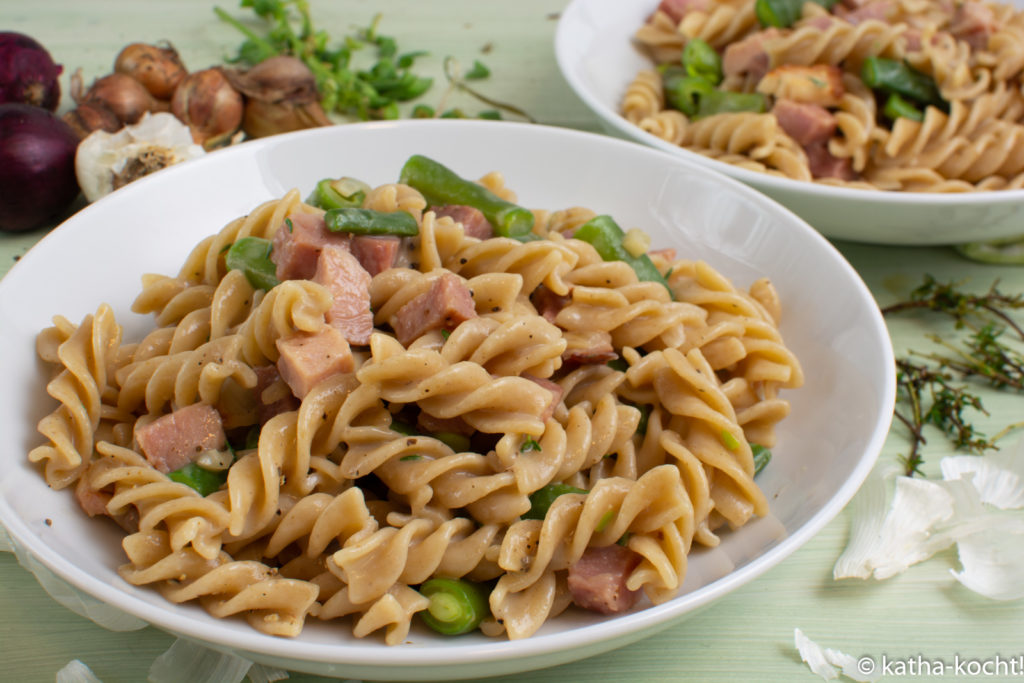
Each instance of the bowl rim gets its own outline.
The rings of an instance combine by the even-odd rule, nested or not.
[[[570,46],[575,44],[575,34],[584,7],[601,3],[609,0],[571,0],[560,15],[555,33],[555,55],[560,71],[572,90],[601,121],[632,140],[654,147],[755,186],[779,193],[837,200],[866,200],[899,206],[950,206],[1014,204],[1024,202],[1024,188],[968,192],[920,192],[898,191],[829,185],[762,173],[713,159],[676,145],[645,131],[630,122],[594,94],[577,72],[577,64]],[[656,0],[647,0],[652,6],[656,8]]]
[[[220,623],[196,619],[173,603],[157,606],[131,594],[125,587],[112,585],[82,570],[36,536],[24,519],[14,513],[0,487],[0,521],[17,547],[27,552],[60,579],[105,603],[171,633],[202,641],[212,648],[253,654],[257,659],[270,657],[295,663],[335,664],[384,668],[408,674],[415,667],[440,667],[451,665],[454,652],[462,663],[483,663],[532,658],[607,643],[638,633],[649,633],[719,598],[750,581],[782,562],[838,515],[864,482],[880,454],[892,417],[877,420],[855,468],[835,493],[795,531],[744,565],[703,586],[658,605],[593,624],[514,641],[490,640],[456,648],[377,647],[355,640],[331,646],[269,636],[246,629],[224,629]],[[247,142],[160,171],[83,208],[37,242],[0,282],[0,291],[16,280],[17,274],[30,267],[49,244],[59,239],[66,226],[76,226],[97,211],[105,211],[170,178],[188,172],[198,164],[231,164],[236,157],[256,163],[262,151],[308,137],[357,135],[364,131],[395,128],[499,128],[504,134],[569,137],[695,171],[707,175],[708,169],[675,155],[633,142],[582,130],[520,122],[461,120],[404,120],[361,123],[293,132]],[[874,298],[854,268],[826,238],[785,206],[733,178],[712,170],[717,182],[727,185],[754,203],[781,214],[810,240],[817,240],[822,248],[832,252],[865,303]],[[891,406],[895,399],[896,384],[893,351],[880,311],[871,318],[884,355],[882,406]]]

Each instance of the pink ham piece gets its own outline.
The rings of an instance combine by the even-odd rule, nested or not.
[[[785,133],[795,140],[799,145],[806,145],[816,142],[828,141],[835,133],[837,124],[835,116],[821,105],[801,103],[786,99],[781,99],[776,101],[772,111]]]
[[[431,208],[437,217],[448,217],[462,225],[465,235],[471,237],[482,240],[492,238],[494,234],[492,225],[480,210],[470,206],[462,205],[446,205]]]
[[[542,421],[547,421],[553,414],[562,398],[564,391],[563,387],[555,382],[548,379],[542,378],[527,374],[523,374],[522,377],[531,381],[548,390],[552,395],[552,400],[545,409],[543,413],[539,416]]]
[[[340,330],[332,326],[325,326],[320,332],[313,334],[303,334],[276,341],[276,346],[280,354],[277,364],[278,372],[297,398],[302,399],[319,382],[335,374],[351,372],[354,368],[354,361],[349,344]]]
[[[967,42],[974,50],[982,50],[986,48],[990,37],[999,28],[991,8],[977,1],[969,0],[958,5],[953,15],[949,30],[957,39]]]
[[[857,173],[853,170],[851,160],[847,158],[837,158],[828,149],[827,141],[819,141],[805,145],[804,150],[808,157],[809,169],[813,178],[835,178],[849,181],[857,178]]]
[[[379,236],[357,235],[351,238],[350,249],[357,260],[370,275],[374,276],[394,266],[400,245],[400,239],[395,236]]]
[[[192,462],[206,450],[221,450],[225,447],[226,439],[221,417],[214,407],[204,404],[194,404],[179,409],[137,429],[135,433],[135,438],[148,461],[158,470],[164,473],[175,471]]]
[[[707,11],[711,6],[711,0],[662,0],[657,9],[668,15],[673,21],[678,22],[690,11]]]
[[[549,322],[554,324],[558,314],[562,309],[570,303],[572,299],[570,295],[558,295],[553,292],[544,285],[539,285],[534,291],[530,298],[539,315],[543,317]]]
[[[581,365],[607,363],[618,358],[618,354],[614,351],[610,335],[607,335],[607,342],[602,335],[602,340],[584,348],[578,348],[566,349],[562,355],[563,364],[567,367],[575,367]]]
[[[278,280],[301,279],[312,279],[315,274],[320,253],[325,245],[333,245],[347,249],[350,237],[346,234],[330,232],[326,227],[323,217],[314,214],[297,212],[288,216],[285,222],[275,233],[272,243],[271,260],[276,266],[276,276]]]
[[[624,612],[634,606],[640,596],[640,590],[631,591],[625,586],[628,577],[641,561],[641,556],[625,547],[616,544],[604,547],[587,547],[581,558],[570,566],[568,572],[568,587],[574,603],[578,606],[605,614]]]
[[[85,478],[83,477],[78,480],[75,489],[75,497],[81,508],[91,517],[98,515],[110,515],[106,507],[112,496],[110,494],[94,490],[89,486]]]
[[[299,402],[294,395],[288,394],[277,400],[267,403],[262,400],[263,392],[270,386],[282,378],[276,366],[272,365],[254,367],[257,378],[257,382],[254,392],[256,399],[258,420],[261,426],[278,414],[298,409]]]
[[[764,47],[764,41],[778,37],[780,33],[777,28],[772,27],[755,33],[739,41],[729,44],[723,52],[723,72],[728,76],[750,74],[754,79],[759,80],[767,73],[771,66],[770,59]]]
[[[437,329],[452,330],[466,320],[476,317],[475,305],[471,293],[460,277],[447,272],[434,280],[429,290],[411,299],[396,312],[393,327],[397,340],[405,346],[429,331]]]
[[[333,245],[327,245],[322,249],[312,280],[324,286],[333,296],[333,304],[325,316],[328,323],[340,330],[348,342],[353,345],[368,345],[373,326],[369,290],[371,276],[348,249]]]

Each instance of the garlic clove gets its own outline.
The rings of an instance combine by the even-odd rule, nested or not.
[[[204,148],[194,143],[189,128],[170,113],[146,113],[137,124],[124,127],[113,134],[97,129],[80,142],[76,154],[75,165],[78,182],[86,199],[91,202],[139,178],[166,167],[205,154]]]

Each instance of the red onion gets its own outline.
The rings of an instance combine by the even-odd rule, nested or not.
[[[78,138],[70,126],[54,114],[42,108],[20,103],[0,104],[0,230],[11,232],[31,230],[56,217],[72,203],[79,193],[74,164]]]
[[[11,102],[23,102],[55,111],[59,103],[61,93],[58,77],[64,67],[54,63],[50,55],[44,47],[29,36],[15,32],[0,32],[0,104]]]

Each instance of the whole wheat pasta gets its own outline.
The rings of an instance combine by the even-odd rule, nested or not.
[[[1024,13],[1007,4],[978,0],[950,3],[916,0],[862,3],[840,1],[827,8],[808,1],[793,22],[758,19],[755,0],[705,0],[683,3],[662,0],[633,35],[634,42],[648,54],[655,68],[643,68],[627,86],[620,103],[621,116],[648,134],[713,159],[766,174],[845,188],[921,192],[989,191],[1017,187],[1021,172],[1018,148],[1024,130],[1019,103],[1022,89]],[[696,94],[692,84],[679,84],[681,59],[692,42],[717,53],[722,61],[720,79],[705,86],[720,91],[713,96]],[[914,93],[864,74],[865,62],[878,58],[911,69],[923,89]],[[744,103],[720,107],[716,101],[739,102],[739,93],[749,98]]]
[[[624,260],[608,260],[584,233],[604,217],[577,206],[537,209],[530,236],[494,236],[495,225],[475,208],[433,204],[409,184],[392,183],[367,190],[362,206],[372,216],[411,219],[416,234],[363,237],[330,232],[326,212],[289,191],[198,243],[177,275],[145,275],[134,309],[153,314],[154,328],[137,341],[125,339],[110,307],[102,304],[77,325],[59,316],[38,336],[38,354],[54,371],[46,389],[59,405],[38,424],[44,441],[27,456],[53,488],[70,488],[87,514],[111,519],[125,529],[123,580],[154,588],[173,603],[196,602],[217,618],[244,616],[255,629],[272,635],[297,636],[308,618],[348,624],[355,638],[378,634],[391,645],[404,642],[431,606],[429,582],[440,579],[466,581],[487,593],[478,626],[487,634],[522,639],[572,605],[611,613],[672,598],[682,585],[692,544],[715,545],[724,526],[738,527],[769,509],[756,481],[755,450],[775,445],[775,426],[790,410],[781,392],[801,386],[803,372],[778,331],[786,309],[766,276],[742,290],[708,265],[658,251],[647,272]],[[600,553],[623,559],[615,594],[596,598],[582,568]],[[244,244],[255,245],[274,278],[260,279],[234,255]],[[516,196],[494,172],[480,184],[509,202]],[[339,263],[362,276],[329,278],[329,268]]]

